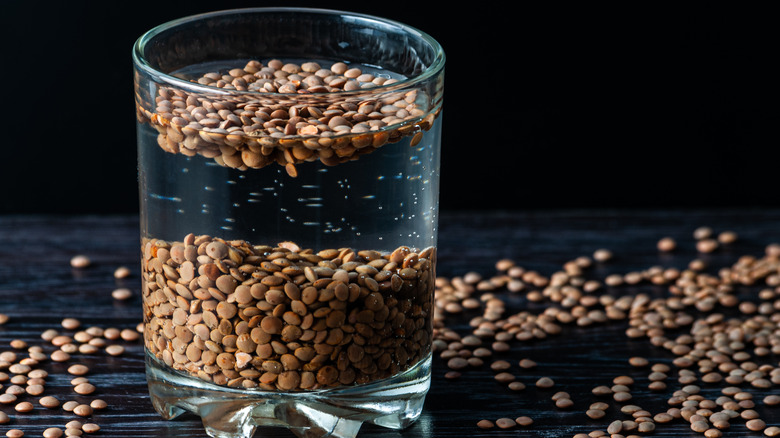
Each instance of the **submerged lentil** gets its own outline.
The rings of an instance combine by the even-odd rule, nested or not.
[[[217,237],[187,235],[180,243],[149,239],[144,244],[143,282],[144,336],[146,349],[167,367],[221,385],[230,385],[235,382],[268,390],[313,390],[330,387],[366,383],[401,373],[428,356],[431,350],[433,307],[435,249],[400,247],[389,253],[368,250],[330,249],[315,252],[285,241],[276,246],[253,245],[243,241],[226,241]],[[167,255],[176,248],[191,248],[202,256],[187,259],[176,259]],[[450,367],[457,370],[470,366],[466,358],[452,357]]]

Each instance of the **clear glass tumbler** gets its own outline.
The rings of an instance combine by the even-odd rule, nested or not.
[[[222,11],[188,17],[160,25],[141,36],[133,48],[137,130],[144,325],[147,379],[153,406],[167,420],[189,410],[202,418],[207,434],[216,437],[251,437],[259,425],[286,426],[298,436],[355,437],[364,421],[400,430],[418,419],[430,382],[432,323],[437,234],[444,52],[428,34],[392,20],[341,11],[293,8],[260,8]]]

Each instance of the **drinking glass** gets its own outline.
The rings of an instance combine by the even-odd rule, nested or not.
[[[297,8],[254,8],[211,12],[164,23],[140,36],[133,48],[138,160],[144,333],[147,378],[152,405],[167,420],[189,411],[201,417],[207,434],[214,437],[251,437],[259,426],[285,426],[298,436],[355,437],[364,421],[400,430],[418,419],[430,384],[437,235],[444,58],[442,47],[426,33],[396,21],[344,11]]]

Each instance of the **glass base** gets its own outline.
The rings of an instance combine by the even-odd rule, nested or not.
[[[150,396],[154,408],[164,419],[171,420],[188,411],[201,417],[206,433],[215,438],[252,437],[259,426],[284,426],[301,438],[329,437],[342,438],[355,438],[363,422],[367,422],[393,429],[405,429],[419,418],[431,381],[431,355],[409,370],[392,378],[361,385],[317,391],[284,393],[258,390],[236,389],[217,385],[170,370],[153,357],[146,354],[146,372]]]

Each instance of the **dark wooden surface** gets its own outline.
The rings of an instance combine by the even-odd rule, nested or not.
[[[767,243],[780,243],[780,210],[697,210],[691,211],[580,211],[509,213],[446,213],[441,216],[438,273],[451,278],[473,270],[487,277],[495,274],[495,261],[510,257],[519,265],[548,275],[560,269],[564,262],[606,247],[614,252],[615,258],[588,271],[593,278],[645,269],[656,265],[685,268],[690,260],[701,256],[713,269],[733,264],[741,254],[761,255]],[[626,417],[612,406],[603,420],[589,420],[583,413],[589,404],[599,399],[589,392],[594,385],[610,383],[613,376],[627,374],[641,380],[646,373],[633,370],[625,360],[636,354],[669,364],[673,356],[641,340],[629,340],[625,335],[625,321],[584,328],[566,326],[563,334],[532,343],[516,344],[504,357],[513,361],[526,357],[537,361],[539,367],[516,373],[528,387],[524,391],[512,392],[493,380],[490,368],[468,370],[458,381],[443,378],[446,369],[441,358],[435,357],[432,387],[420,420],[402,433],[368,425],[362,427],[360,437],[572,437],[575,433],[605,430],[611,420]],[[64,317],[77,317],[85,326],[135,328],[141,317],[138,274],[139,242],[136,217],[32,217],[0,216],[0,311],[11,319],[0,327],[0,352],[12,350],[10,340],[19,339],[53,350],[39,335],[49,327],[64,331],[59,324]],[[128,348],[123,356],[75,354],[68,364],[47,362],[40,365],[49,372],[46,393],[64,400],[105,399],[110,408],[95,412],[89,420],[101,425],[100,435],[118,437],[205,437],[199,418],[188,416],[165,422],[154,412],[146,394],[141,343],[121,341]],[[45,409],[37,404],[38,397],[20,396],[20,400],[35,401],[35,411],[21,415],[13,410],[13,405],[0,405],[12,421],[0,426],[0,434],[13,427],[25,430],[27,436],[40,436],[45,427],[61,427],[76,416],[61,409]],[[741,238],[731,246],[703,256],[694,250],[693,230],[700,225],[737,232]],[[76,361],[91,367],[88,377],[98,388],[90,397],[74,394],[65,368]],[[526,415],[535,419],[533,426],[508,430],[481,430],[476,427],[477,420]],[[667,392],[659,394],[637,389],[633,402],[655,413],[666,409],[666,398],[679,386],[672,378]],[[659,426],[652,437],[701,437],[680,420]],[[671,255],[659,255],[654,244],[663,236],[676,237],[680,249]],[[571,409],[556,409],[549,397],[558,390],[569,391],[575,403]],[[758,405],[756,409],[769,425],[780,425],[780,407],[769,408]],[[87,254],[94,262],[88,269],[72,270],[68,261],[75,254]],[[109,293],[118,286],[132,287],[136,297],[124,302],[115,301]],[[746,430],[743,422],[736,421],[723,437],[763,436]],[[555,378],[556,388],[541,391],[532,385],[539,376]],[[114,268],[123,265],[135,270],[133,277],[120,281],[113,278]],[[475,310],[451,321],[455,329],[466,333],[468,318],[479,313]],[[288,431],[278,428],[261,429],[257,436],[293,437]],[[768,393],[780,393],[777,387],[753,391],[758,402]],[[704,386],[708,394],[717,394],[722,385]],[[767,360],[777,367],[778,356]],[[654,286],[635,286],[635,291]]]

